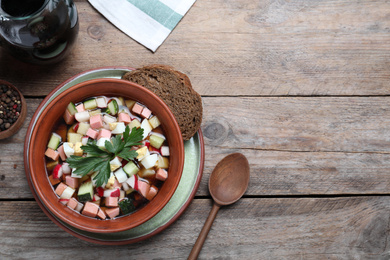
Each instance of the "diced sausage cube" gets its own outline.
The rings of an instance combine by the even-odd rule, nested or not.
[[[67,157],[66,158],[66,154],[65,154],[63,145],[60,145],[57,149],[58,152],[61,159],[61,160],[65,161]]]
[[[47,148],[46,152],[45,153],[46,156],[55,161],[58,160],[59,156],[60,156],[58,152],[50,148]]]
[[[99,132],[99,134],[97,138],[97,139],[104,138],[111,138],[111,131],[110,131],[106,129],[101,129]]]
[[[50,182],[53,186],[56,185],[61,182],[61,180],[57,178],[58,179],[54,179],[53,176],[54,175],[49,175],[49,180]]]
[[[145,118],[149,118],[152,112],[147,108],[146,107],[144,108],[143,109],[140,115]]]
[[[98,217],[103,220],[106,219],[106,215],[102,209],[99,209],[97,214],[97,218]]]
[[[74,178],[69,175],[68,174],[65,178],[65,181],[68,186],[74,189],[78,188],[79,184],[79,178]]]
[[[155,178],[159,180],[164,181],[167,179],[168,175],[167,171],[164,169],[159,168],[156,173],[156,174]]]
[[[105,205],[108,207],[118,207],[118,197],[106,197],[105,200]]]
[[[63,192],[68,186],[65,184],[61,182],[56,188],[55,191],[58,196],[61,196]]]
[[[112,219],[117,216],[119,215],[120,211],[119,207],[115,207],[117,208],[110,208],[105,210],[105,213]]]
[[[66,108],[64,115],[63,114],[64,122],[65,120],[66,124],[70,125],[73,124],[74,120],[75,120],[75,116],[70,114],[69,110],[67,109]]]
[[[157,187],[153,186],[151,186],[146,198],[147,199],[150,201],[151,200],[155,197],[158,191]]]
[[[68,207],[74,210],[77,206],[78,205],[78,201],[74,198],[73,198],[69,199],[69,200],[67,204]]]
[[[91,202],[86,202],[83,211],[82,209],[82,214],[91,217],[96,217],[97,214],[100,208],[99,207],[99,206]]]
[[[134,105],[132,109],[132,113],[133,112],[140,115],[142,111],[144,108],[143,106],[137,103],[135,104]]]
[[[118,117],[118,121],[121,122],[123,122],[127,124],[131,122],[131,120],[130,116],[126,113],[119,113]]]
[[[97,114],[90,117],[90,127],[94,129],[99,129],[103,127],[103,120],[101,115],[99,114]]]
[[[77,107],[76,105],[76,109],[78,112],[82,112],[85,111],[84,104],[83,103],[79,104]]]
[[[139,179],[138,184],[138,190],[141,194],[142,196],[146,198],[150,189],[150,185],[147,183],[143,181],[140,181]]]
[[[97,138],[99,133],[91,128],[89,128],[86,134],[88,136],[92,138],[92,139],[96,139]]]

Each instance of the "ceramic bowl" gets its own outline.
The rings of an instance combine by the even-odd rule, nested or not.
[[[27,111],[27,105],[25,100],[22,94],[15,86],[8,82],[3,80],[0,80],[0,85],[6,85],[10,87],[12,89],[17,91],[20,97],[21,106],[21,110],[18,119],[7,129],[3,131],[0,131],[0,139],[4,139],[9,137],[15,134],[21,127],[26,117]]]
[[[184,161],[184,148],[180,130],[178,125],[172,113],[163,101],[153,93],[147,89],[137,84],[131,82],[118,79],[113,79],[101,78],[87,81],[73,86],[61,93],[48,103],[38,118],[35,126],[31,135],[30,149],[27,155],[28,159],[32,186],[42,204],[56,217],[62,221],[78,229],[98,233],[111,233],[123,231],[133,228],[147,221],[159,212],[168,202],[174,193],[179,183],[183,169]],[[112,219],[102,220],[91,218],[83,215],[61,204],[50,183],[47,174],[44,154],[52,131],[55,125],[61,118],[69,102],[76,102],[81,101],[87,98],[100,95],[113,96],[120,96],[137,101],[145,105],[160,119],[162,127],[167,138],[170,149],[170,156],[169,175],[157,194],[148,204],[137,211],[129,215]]]

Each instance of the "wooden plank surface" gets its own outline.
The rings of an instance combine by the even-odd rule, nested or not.
[[[388,233],[389,223],[390,205],[388,197],[369,197],[347,198],[309,198],[293,199],[289,198],[267,199],[244,199],[231,206],[221,208],[200,254],[200,259],[386,259],[390,258]],[[183,215],[170,228],[147,240],[135,244],[123,246],[106,246],[92,244],[74,237],[65,232],[48,219],[42,212],[35,202],[17,202],[11,201],[1,202],[0,222],[0,257],[4,259],[16,256],[20,259],[92,259],[126,258],[133,259],[186,259],[212,206],[209,200],[195,200]]]
[[[9,79],[20,88],[25,95],[43,95],[49,93],[59,83],[76,74],[92,68],[104,66],[128,66],[139,67],[146,64],[161,63],[172,65],[190,76],[195,89],[203,95],[384,95],[388,94],[387,84],[389,75],[390,46],[389,19],[386,18],[390,9],[390,4],[387,0],[375,1],[301,1],[198,0],[156,53],[151,52],[121,32],[92,8],[87,1],[76,1],[80,19],[80,31],[77,43],[77,47],[70,57],[59,66],[35,67],[17,62],[0,51],[0,78]]]
[[[256,98],[236,97],[203,97],[205,113],[202,129],[205,141],[206,155],[204,176],[197,195],[204,196],[208,195],[207,186],[208,177],[217,162],[229,153],[240,152],[247,156],[251,167],[251,183],[247,195],[302,195],[325,194],[388,194],[390,189],[390,149],[388,132],[386,128],[390,121],[390,104],[387,97],[358,97],[348,98],[300,97],[286,98],[260,97]],[[28,99],[28,115],[23,128],[11,138],[0,141],[1,157],[0,198],[32,198],[25,177],[23,163],[23,144],[28,124],[35,110],[43,99]],[[225,112],[229,103],[228,113]]]
[[[356,0],[340,1],[327,0],[319,1],[298,0],[292,1],[260,0],[198,0],[155,54],[151,52],[118,30],[100,14],[86,0],[76,0],[80,22],[80,31],[76,47],[68,59],[54,66],[33,66],[17,61],[0,50],[0,78],[14,83],[28,99],[28,114],[24,126],[16,135],[0,142],[0,259],[81,259],[123,257],[134,259],[186,259],[211,208],[211,200],[207,188],[208,178],[217,162],[231,152],[241,152],[247,156],[251,167],[250,185],[243,199],[233,206],[221,208],[199,259],[390,259],[389,237],[390,141],[389,137],[390,115],[389,95],[390,59],[390,2],[385,0],[361,1]],[[105,66],[123,66],[138,67],[155,63],[168,64],[186,73],[191,79],[194,89],[202,95],[204,110],[202,129],[204,135],[206,156],[203,177],[194,200],[182,217],[162,233],[143,242],[125,246],[104,246],[92,244],[73,237],[55,225],[42,211],[34,200],[27,183],[23,163],[23,143],[28,125],[35,110],[44,97],[60,83],[82,71]]]

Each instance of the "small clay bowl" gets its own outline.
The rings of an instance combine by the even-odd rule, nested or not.
[[[21,110],[18,119],[7,129],[3,131],[0,131],[0,139],[4,139],[9,137],[15,134],[21,127],[26,117],[27,111],[27,105],[23,95],[22,94],[15,86],[8,82],[3,80],[0,80],[0,85],[6,85],[8,86],[12,89],[17,91],[20,97],[21,105]]]
[[[168,203],[175,191],[178,185],[182,174],[184,163],[184,148],[180,130],[178,125],[174,116],[165,103],[156,95],[147,89],[137,84],[131,82],[118,79],[113,79],[104,78],[91,80],[75,85],[64,91],[50,101],[45,99],[42,103],[48,103],[36,120],[36,124],[32,131],[29,151],[27,155],[28,159],[29,177],[31,178],[32,186],[43,205],[48,210],[57,218],[66,223],[78,229],[96,233],[111,233],[123,231],[133,228],[145,222],[154,216]],[[85,216],[61,204],[50,183],[47,174],[44,155],[50,136],[55,125],[62,117],[69,102],[77,102],[82,101],[89,97],[98,96],[102,95],[109,96],[120,96],[137,101],[145,105],[159,118],[170,148],[170,154],[169,175],[157,194],[149,203],[137,211],[129,215],[112,219],[102,220]]]

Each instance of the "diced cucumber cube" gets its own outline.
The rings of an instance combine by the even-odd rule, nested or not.
[[[87,181],[89,182],[84,183],[79,187],[78,194],[78,200],[83,203],[84,202],[91,201],[93,197],[93,184],[91,181]]]
[[[70,102],[67,107],[67,109],[71,115],[74,115],[78,112],[75,105],[73,104],[75,103]]]
[[[57,134],[53,132],[50,139],[47,147],[52,149],[55,150],[57,149],[61,141],[61,136],[60,136]]]
[[[128,176],[130,177],[135,174],[139,171],[139,169],[135,163],[131,161],[127,163],[123,168],[123,169]]]
[[[149,138],[150,144],[152,146],[157,149],[159,149],[161,147],[165,140],[165,137],[163,135],[155,133],[151,134]]]
[[[119,107],[117,101],[114,99],[112,99],[108,104],[106,112],[110,114],[111,115],[116,115],[118,113]]]
[[[129,214],[135,210],[135,207],[132,200],[128,198],[124,198],[124,199],[119,201],[118,204],[119,207],[123,215]]]
[[[97,108],[97,103],[95,98],[88,100],[84,102],[84,108],[87,110],[91,110]]]
[[[81,124],[80,122],[77,130],[77,133],[82,135],[86,135],[87,132],[90,127],[90,124],[85,122],[81,122]]]

